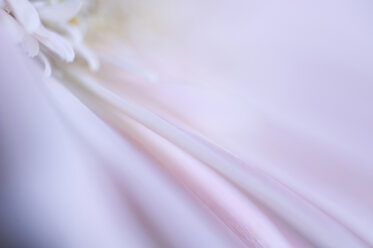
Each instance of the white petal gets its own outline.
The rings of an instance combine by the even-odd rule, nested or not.
[[[37,39],[48,48],[62,59],[68,62],[70,62],[74,60],[75,56],[75,54],[72,46],[69,41],[68,41],[64,38],[58,34],[54,32],[49,30],[42,26],[40,26],[38,30],[34,34]]]
[[[26,0],[7,0],[15,17],[20,23],[28,32],[32,32],[36,30],[41,24],[39,16],[36,10],[30,2]]]
[[[43,53],[39,53],[39,57],[42,62],[44,65],[44,75],[45,77],[49,77],[50,76],[52,71],[51,69],[51,65],[48,59]]]
[[[75,47],[77,52],[80,55],[86,60],[91,70],[96,71],[99,69],[100,65],[99,61],[95,54],[87,47],[82,44],[79,45]]]
[[[40,49],[38,41],[32,36],[30,35],[25,35],[23,40],[22,42],[22,46],[23,48],[30,57],[34,57],[39,54]]]
[[[79,0],[66,0],[57,4],[49,5],[45,5],[38,7],[38,10],[41,18],[46,21],[56,23],[63,23],[67,22],[74,17],[75,17],[80,10],[82,6],[82,2]]]
[[[73,42],[77,44],[83,42],[83,34],[80,29],[76,26],[73,26],[66,23],[58,25],[59,29],[61,29],[61,31],[65,32],[67,36],[72,39]]]
[[[15,19],[9,15],[9,14],[2,10],[0,10],[0,21],[4,28],[8,30],[9,34],[9,36],[13,41],[14,42],[18,44],[22,42],[26,33],[25,31],[19,23],[15,21]]]

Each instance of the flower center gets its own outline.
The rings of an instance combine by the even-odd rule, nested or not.
[[[45,64],[46,74],[50,74],[50,66],[49,61],[52,59],[57,66],[62,63],[69,63],[75,61],[76,55],[86,61],[89,66],[92,70],[97,70],[99,66],[98,60],[95,56],[89,49],[84,42],[84,34],[78,15],[86,1],[81,0],[0,0],[0,8],[4,10],[7,14],[7,23],[13,31],[17,32],[18,41],[29,56],[34,57],[40,60]]]

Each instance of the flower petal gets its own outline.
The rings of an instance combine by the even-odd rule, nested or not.
[[[66,36],[69,37],[69,40],[72,40],[73,43],[79,43],[83,42],[83,34],[81,30],[80,30],[78,26],[69,25],[68,23],[66,23],[58,25],[58,27],[62,32],[66,33]]]
[[[25,31],[19,23],[15,21],[15,19],[9,15],[9,14],[2,10],[0,10],[0,21],[3,26],[4,24],[4,30],[5,28],[8,32],[9,37],[16,43],[18,44],[21,43],[24,38],[25,34],[26,35]]]
[[[42,26],[40,26],[38,30],[34,34],[41,43],[42,43],[48,48],[62,59],[68,62],[70,62],[74,60],[75,56],[75,54],[72,46],[69,41],[68,41],[64,38],[58,34],[54,32],[49,30]]]
[[[43,53],[39,53],[39,57],[44,66],[44,76],[47,77],[51,76],[52,71],[51,69],[51,65],[48,59]]]
[[[41,22],[38,13],[34,7],[29,1],[25,0],[7,0],[13,13],[16,18],[20,23],[28,32],[32,32],[36,30],[41,24]]]
[[[29,35],[25,35],[23,40],[22,42],[22,46],[23,48],[30,57],[34,57],[39,54],[40,48],[38,41],[33,37],[34,36]]]
[[[38,10],[41,18],[46,21],[54,23],[63,23],[67,22],[75,16],[77,15],[77,14],[80,10],[82,6],[82,2],[78,0],[67,0],[57,4],[47,5],[42,5],[38,7]]]
[[[92,71],[96,71],[99,69],[100,65],[99,61],[95,54],[86,46],[82,44],[79,44],[75,46],[77,53],[85,59],[89,66]]]

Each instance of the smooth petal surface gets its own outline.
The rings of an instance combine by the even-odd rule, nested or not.
[[[78,14],[82,6],[82,1],[80,0],[66,0],[59,2],[60,3],[50,5],[46,4],[39,6],[38,9],[39,14],[42,19],[48,22],[55,23],[65,23],[69,21]]]
[[[23,48],[30,57],[34,57],[39,54],[40,49],[38,41],[33,37],[30,35],[26,35],[23,40],[22,45]]]
[[[41,24],[39,16],[36,10],[32,4],[27,0],[7,0],[7,1],[11,8],[15,16],[20,23],[27,31],[28,32],[34,32]]]
[[[314,247],[363,248],[373,247],[373,201],[370,190],[373,185],[372,156],[373,118],[371,114],[373,83],[373,40],[371,4],[363,0],[353,1],[318,0],[314,1],[204,0],[128,0],[108,3],[104,13],[113,13],[97,21],[111,21],[92,39],[93,53],[98,55],[101,66],[99,71],[93,73],[80,64],[69,64],[58,69],[64,80],[51,79],[45,84],[41,72],[6,39],[9,33],[1,33],[0,48],[8,61],[0,63],[1,82],[0,112],[2,176],[0,220],[10,233],[39,247],[79,248],[84,247],[158,247],[197,248],[201,247],[310,248]],[[47,46],[67,61],[73,58],[72,46],[60,41],[57,35],[41,28],[40,36]],[[121,25],[115,25],[118,18],[117,8],[129,8]],[[94,68],[96,62],[90,51],[78,50]],[[109,30],[116,33],[109,37]]]
[[[3,134],[1,144],[1,163],[2,176],[0,222],[7,227],[6,236],[18,246],[32,245],[38,247],[64,247],[77,248],[89,246],[106,247],[203,247],[209,245],[216,247],[242,246],[238,239],[226,232],[225,226],[218,222],[204,209],[196,207],[194,199],[189,196],[165,173],[158,168],[156,163],[110,129],[58,83],[53,81],[43,82],[40,70],[5,39],[7,33],[2,33],[1,45],[2,53],[12,58],[0,66],[2,76],[1,89],[2,94],[0,108],[1,117],[0,126]]]
[[[372,177],[370,149],[372,133],[372,115],[368,114],[373,103],[369,93],[372,87],[372,32],[368,27],[373,21],[367,10],[370,5],[362,1],[350,3],[337,4],[333,1],[287,2],[233,1],[227,5],[225,1],[177,1],[166,6],[170,25],[157,36],[150,29],[134,36],[136,49],[143,49],[139,56],[149,58],[144,62],[159,74],[159,84],[150,84],[138,75],[134,77],[121,58],[129,55],[122,49],[122,55],[118,54],[121,46],[112,46],[113,50],[102,48],[102,59],[110,63],[104,76],[113,78],[104,83],[118,94],[152,110],[164,118],[194,131],[265,173],[274,177],[287,187],[323,212],[332,226],[325,231],[325,219],[309,214],[309,222],[286,207],[280,216],[297,225],[296,230],[303,228],[302,235],[308,235],[316,247],[365,247],[373,244],[370,224],[373,217],[370,210],[373,204],[370,192]],[[278,204],[272,204],[272,209],[281,209]],[[302,204],[297,207],[306,213]],[[197,24],[189,20],[199,20]],[[253,187],[253,191],[260,189]]]
[[[47,47],[54,53],[60,57],[62,59],[67,62],[69,62],[73,61],[75,57],[75,53],[71,44],[64,38],[58,34],[50,30],[49,30],[42,26],[40,26],[34,35],[39,41]]]
[[[9,36],[9,38],[15,42],[16,44],[20,43],[24,40],[26,35],[28,35],[19,23],[17,23],[15,19],[8,15],[5,11],[1,10],[0,11],[1,25],[3,26]]]

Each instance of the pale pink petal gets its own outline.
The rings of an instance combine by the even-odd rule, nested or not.
[[[51,76],[52,72],[52,70],[51,65],[49,60],[44,53],[39,53],[39,57],[44,66],[44,76],[47,77]]]
[[[196,207],[194,199],[183,193],[177,184],[152,161],[130,143],[122,138],[105,124],[58,82],[54,81],[43,81],[42,72],[15,47],[8,43],[5,32],[0,39],[2,54],[7,54],[8,61],[0,63],[0,70],[2,75],[0,112],[1,116],[0,125],[4,134],[1,140],[1,151],[7,151],[6,156],[2,156],[1,170],[6,179],[1,181],[2,185],[0,216],[6,216],[6,231],[21,242],[20,246],[53,247],[63,246],[71,248],[92,247],[108,247],[112,248],[129,247],[202,247],[209,245],[216,247],[243,247],[239,240],[226,231],[225,226],[218,222],[202,209]]]
[[[40,49],[38,41],[33,37],[30,35],[26,35],[25,34],[24,39],[22,43],[22,46],[25,51],[30,57],[34,57],[39,54]]]
[[[5,171],[0,204],[0,216],[7,216],[7,230],[30,237],[36,247],[55,247],[59,245],[70,248],[93,247],[168,247],[187,248],[202,247],[309,248],[313,247],[366,248],[373,246],[372,156],[372,80],[373,36],[370,6],[366,1],[338,2],[331,0],[299,1],[267,1],[159,0],[159,20],[164,26],[153,25],[156,18],[142,19],[134,14],[131,18],[131,31],[125,39],[115,42],[105,36],[98,39],[95,48],[101,63],[100,70],[95,73],[70,64],[60,68],[68,80],[43,82],[42,72],[5,39],[8,34],[3,32],[0,41],[4,59],[0,64],[2,78],[0,103],[1,148],[5,147],[1,168]],[[42,29],[41,34],[47,47],[66,60],[73,58],[70,46],[56,34]],[[146,76],[149,68],[159,79],[151,83]],[[151,0],[144,2],[145,13],[152,13]],[[153,28],[140,29],[148,24]],[[128,1],[134,5],[139,1]]]
[[[7,31],[8,31],[9,38],[13,40],[16,43],[21,43],[25,36],[28,35],[22,27],[16,20],[3,10],[1,8],[0,13],[0,19],[2,27]]]
[[[75,54],[72,46],[69,41],[68,41],[60,35],[50,30],[49,30],[42,26],[41,26],[35,31],[34,35],[40,42],[48,48],[54,53],[67,62],[70,62],[74,60],[75,56]]]
[[[296,4],[272,1],[264,3],[252,1],[233,1],[228,4],[224,1],[178,1],[168,6],[170,15],[171,26],[163,40],[149,32],[148,36],[137,35],[135,45],[140,57],[153,67],[159,74],[159,83],[153,86],[139,78],[129,77],[130,73],[120,59],[107,66],[105,86],[109,87],[123,98],[130,99],[173,123],[190,130],[220,146],[242,160],[274,178],[303,198],[307,204],[285,200],[291,205],[272,204],[273,209],[305,236],[320,246],[343,247],[365,247],[373,244],[371,227],[373,202],[370,193],[372,181],[372,159],[370,155],[372,130],[372,115],[368,114],[373,103],[370,94],[372,77],[372,33],[368,26],[372,20],[362,1],[335,6],[333,1],[300,2]],[[118,45],[111,50],[104,47],[103,60],[108,61],[126,56],[118,54]],[[307,210],[308,203],[314,206],[316,212]],[[151,123],[146,127],[155,127]],[[293,211],[297,207],[301,212]],[[323,233],[325,225],[328,231]],[[365,21],[359,17],[361,13]],[[165,130],[161,135],[167,135]],[[197,24],[189,20],[196,20]]]
[[[6,0],[9,4],[13,13],[22,26],[28,31],[26,32],[34,32],[41,24],[40,19],[38,13],[31,3],[27,0]]]

